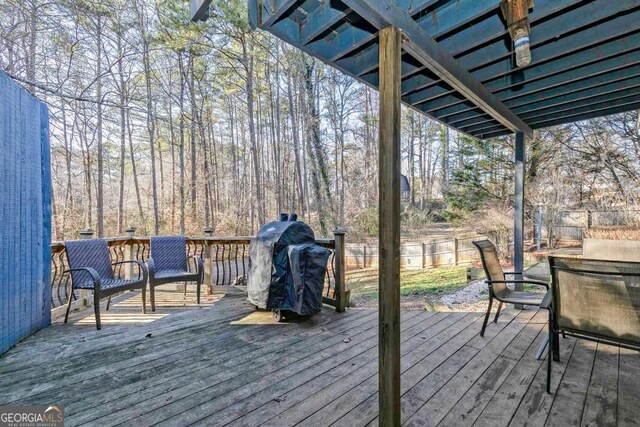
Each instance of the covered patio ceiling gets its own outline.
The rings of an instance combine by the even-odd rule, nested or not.
[[[249,0],[250,24],[265,30],[367,84],[377,88],[379,84],[379,30],[390,25],[398,26],[403,34],[401,99],[404,103],[457,130],[482,139],[521,131],[529,135],[531,130],[640,108],[640,0],[536,0],[528,16],[530,26],[531,64],[516,68],[512,41],[497,0]],[[204,11],[207,0],[198,2]]]

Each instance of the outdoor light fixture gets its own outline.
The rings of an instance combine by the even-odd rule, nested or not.
[[[527,65],[531,62],[531,56],[529,39],[530,27],[528,16],[529,9],[533,8],[534,4],[534,0],[502,0],[500,7],[503,15],[507,22],[509,32],[513,41],[516,57],[516,66],[523,67]]]

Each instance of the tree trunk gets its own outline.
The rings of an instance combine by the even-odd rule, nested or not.
[[[300,155],[299,126],[296,120],[296,109],[294,106],[291,77],[291,73],[289,71],[287,81],[287,94],[289,106],[290,117],[292,129],[291,130],[292,135],[295,166],[295,172],[297,184],[298,196],[299,204],[298,208],[302,217],[305,213],[304,202],[304,194],[303,179]]]
[[[184,131],[185,133],[184,118],[184,96],[185,88],[184,67],[182,53],[178,52],[178,60],[180,75],[180,96],[179,100],[180,114],[179,126],[180,130],[179,161],[180,180],[179,178],[180,219],[180,234],[185,235],[185,171],[184,148],[185,138]]]
[[[126,127],[125,123],[126,119],[126,91],[123,67],[122,33],[120,28],[117,32],[118,66],[120,101],[120,177],[119,188],[118,211],[118,234],[123,236],[124,228],[124,219],[125,215],[124,210],[125,174],[126,139]]]
[[[253,183],[256,197],[257,213],[257,221],[261,226],[264,222],[262,183],[260,181],[261,171],[260,173],[259,155],[257,143],[254,114],[253,58],[249,56],[246,34],[243,33],[241,37],[243,63],[245,68],[246,78],[245,85],[247,105],[249,131],[253,169]]]
[[[137,172],[137,168],[133,143],[132,131],[130,114],[130,110],[127,110],[126,120],[129,143],[130,155],[132,168],[132,172],[134,180],[134,184],[138,209],[139,219],[140,224],[143,228],[142,232],[143,231],[146,235],[146,225],[141,196],[138,176]]]
[[[151,86],[151,72],[149,60],[149,47],[146,38],[143,44],[143,55],[144,69],[147,93],[147,127],[149,139],[151,167],[151,175],[152,197],[153,207],[154,229],[154,234],[159,235],[159,220],[158,201],[156,177],[155,139],[155,122],[152,113],[153,110]]]
[[[102,17],[98,14],[96,29],[97,33],[96,67],[96,90],[97,112],[97,203],[97,233],[98,237],[104,237],[104,194],[103,189],[104,171],[103,148],[103,143],[102,124],[103,120],[102,101],[102,46]]]
[[[197,207],[196,200],[197,202],[196,175],[196,138],[197,122],[196,118],[197,114],[197,110],[195,94],[194,75],[194,59],[193,54],[190,54],[189,59],[189,85],[191,109],[190,148],[191,174],[191,186],[190,191],[191,211],[194,218],[197,216]]]

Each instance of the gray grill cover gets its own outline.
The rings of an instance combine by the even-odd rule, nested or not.
[[[310,227],[301,221],[275,221],[263,225],[257,235],[250,243],[250,262],[247,287],[248,299],[251,303],[261,308],[290,310],[302,315],[311,314],[320,310],[327,262],[330,251],[315,244],[315,236]]]

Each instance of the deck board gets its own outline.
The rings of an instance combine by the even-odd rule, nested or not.
[[[201,376],[207,376],[210,384],[216,384],[231,380],[236,374],[237,370],[256,368],[256,359],[263,365],[276,362],[282,351],[303,341],[308,345],[316,343],[324,339],[319,330],[314,330],[308,334],[287,335],[271,330],[258,335],[250,337],[245,335],[239,338],[249,343],[233,341],[219,342],[227,351],[216,353],[206,347],[200,347],[196,350],[205,354],[195,367],[190,363],[184,363],[174,362],[166,371],[160,370],[151,371],[152,375],[136,382],[112,389],[108,393],[108,401],[115,401],[107,406],[103,404],[107,402],[80,402],[77,406],[79,410],[85,405],[97,405],[96,411],[85,415],[102,416],[108,416],[112,413],[127,410],[131,414],[135,415],[138,410],[136,405],[152,404],[154,398],[162,400],[161,396],[174,393],[178,390],[191,384],[192,380]],[[375,318],[365,313],[359,313],[351,321],[351,326],[355,328],[364,322],[370,321]],[[272,340],[272,346],[266,348],[256,343],[257,340]],[[345,332],[337,329],[335,333],[347,336]],[[346,327],[346,321],[341,324]],[[340,327],[339,322],[335,327]],[[217,346],[217,342],[212,343]]]
[[[597,343],[589,341],[584,341],[578,343],[564,373],[562,380],[558,388],[549,414],[545,425],[553,427],[576,426],[580,425],[586,398],[586,393],[588,389],[595,359]]]
[[[618,426],[625,427],[637,426],[640,415],[640,396],[638,383],[640,376],[640,352],[626,349],[619,349],[619,356],[618,390],[617,397],[617,416]]]
[[[73,314],[69,324],[57,323],[22,342],[0,358],[0,404],[55,404],[64,406],[67,426],[155,425],[308,426],[345,425],[354,426],[377,425],[377,345],[378,335],[377,310],[351,309],[341,315],[329,308],[310,318],[279,324],[266,312],[254,310],[238,290],[220,289],[197,306],[193,292],[158,291],[158,310],[154,313],[141,314],[139,294],[129,293],[117,298],[109,312],[103,311],[103,329],[96,332],[90,310]],[[404,311],[401,317],[402,420],[404,425],[457,426],[634,425],[640,417],[637,379],[640,375],[640,353],[572,338],[561,339],[561,362],[553,362],[552,394],[546,394],[546,360],[535,360],[535,353],[546,336],[546,311],[506,309],[498,322],[489,324],[484,338],[479,335],[482,313]]]
[[[619,348],[612,346],[598,343],[593,368],[584,406],[584,411],[581,421],[581,426],[586,427],[601,427],[616,426],[617,422],[617,394],[618,376]]]

